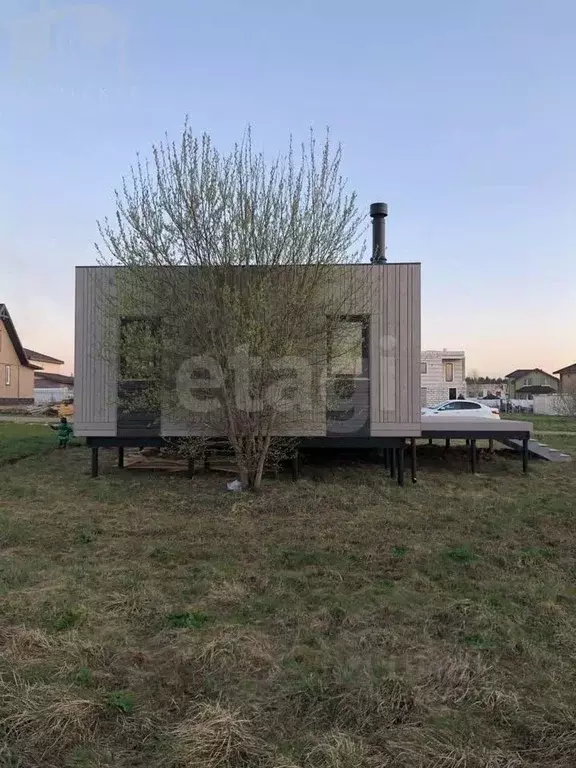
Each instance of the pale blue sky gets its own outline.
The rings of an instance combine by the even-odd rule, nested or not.
[[[1,0],[0,23],[0,300],[8,305],[25,345],[66,359],[71,369],[73,337],[73,266],[95,261],[96,219],[112,212],[113,192],[138,151],[145,153],[166,131],[175,136],[187,113],[195,130],[208,132],[225,149],[252,123],[256,141],[271,153],[285,147],[289,133],[302,138],[310,125],[322,131],[327,124],[344,148],[343,168],[365,209],[375,200],[388,201],[388,260],[423,262],[423,347],[466,349],[469,366],[484,374],[503,374],[517,367],[557,368],[575,361],[576,271],[576,3],[572,0],[419,0],[390,1],[279,0],[113,0]]]

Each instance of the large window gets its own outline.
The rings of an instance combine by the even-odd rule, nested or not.
[[[369,375],[367,319],[359,316],[347,316],[341,318],[331,330],[329,335],[328,352],[328,359],[329,377],[335,377],[365,378]]]
[[[142,317],[122,318],[120,332],[120,353],[119,378],[123,380],[140,381],[148,381],[157,377],[160,360],[160,345],[159,322],[158,318]]]
[[[454,366],[453,362],[444,362],[444,377],[446,382],[453,382],[454,378]]]

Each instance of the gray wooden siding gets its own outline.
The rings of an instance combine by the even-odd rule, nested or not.
[[[76,269],[75,345],[75,433],[79,436],[115,436],[117,432],[117,367],[114,349],[115,337],[111,322],[107,323],[104,318],[107,300],[113,289],[113,269],[96,267],[82,267]]]
[[[415,436],[420,434],[421,395],[420,366],[420,264],[388,264],[382,265],[353,265],[335,268],[339,272],[333,288],[342,295],[341,314],[370,314],[370,350],[371,432],[372,436]],[[106,268],[78,268],[76,284],[76,431],[80,436],[116,435],[117,364],[114,355],[110,355],[110,331],[103,331],[102,297],[109,286],[112,271]],[[308,424],[286,426],[278,432],[283,434],[322,435],[326,433],[325,401],[318,401],[318,412]],[[187,433],[185,424],[166,408],[162,415],[161,434],[174,436]],[[105,334],[108,353],[101,354]]]
[[[375,436],[391,436],[397,434],[413,435],[419,428],[421,408],[420,403],[420,264],[387,264],[370,266],[370,283],[372,287],[370,312],[371,316],[371,434]]]

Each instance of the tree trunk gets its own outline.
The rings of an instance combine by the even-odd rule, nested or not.
[[[263,472],[271,441],[271,435],[267,434],[264,439],[263,443],[261,443],[257,466],[254,476],[253,490],[259,490],[261,486]]]

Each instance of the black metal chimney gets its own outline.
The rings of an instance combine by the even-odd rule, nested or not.
[[[385,264],[386,262],[385,220],[388,214],[388,208],[386,203],[377,202],[370,205],[370,215],[372,218],[372,229],[373,239],[371,263],[376,264]]]

